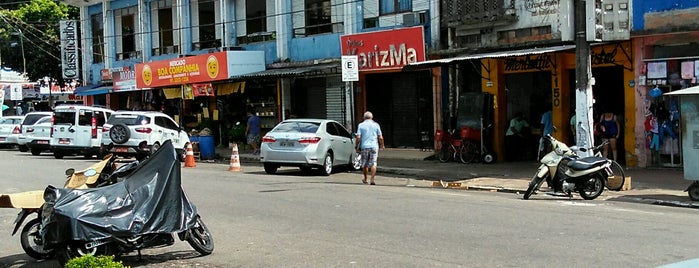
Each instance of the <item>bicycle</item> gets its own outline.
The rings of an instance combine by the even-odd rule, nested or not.
[[[611,176],[605,179],[605,185],[608,190],[616,191],[620,191],[623,187],[625,183],[625,175],[623,167],[615,160],[609,159],[611,162],[610,168],[611,170]],[[601,148],[609,144],[609,140],[603,139],[601,144],[598,145],[591,148],[589,148],[593,150],[595,157],[604,157],[601,152]],[[611,184],[609,178],[618,176],[616,175],[620,175],[620,179],[612,181],[615,183]],[[589,149],[579,148],[579,150],[584,152]]]
[[[465,163],[469,163],[472,159],[465,158],[470,156],[469,152],[473,152],[475,149],[470,147],[475,145],[472,143],[467,143],[470,145],[466,145],[462,139],[455,139],[453,136],[453,130],[449,130],[448,135],[442,130],[437,130],[435,134],[435,141],[437,141],[439,146],[436,150],[436,154],[439,161],[443,163],[447,162],[451,160],[455,160],[458,158],[460,162]]]

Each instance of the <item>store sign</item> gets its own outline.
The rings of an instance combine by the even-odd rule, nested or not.
[[[136,83],[135,70],[125,70],[123,71],[113,72],[112,74],[113,88],[114,92],[133,91],[138,89]]]
[[[356,55],[358,58],[358,63],[359,71],[384,70],[399,69],[408,64],[423,61],[425,60],[425,55],[424,32],[422,26],[366,33],[346,35],[341,36],[341,49],[342,55]]]
[[[158,61],[142,64],[136,64],[137,88],[148,88],[197,83],[202,83],[220,80],[228,79],[228,63],[227,52],[217,52],[208,54]]]
[[[194,97],[205,96],[214,96],[214,91],[213,87],[211,83],[203,83],[201,84],[193,84],[191,85]]]
[[[101,81],[111,81],[113,77],[113,73],[115,72],[128,71],[132,68],[127,67],[129,66],[125,66],[123,67],[110,68],[102,69],[101,72]]]
[[[62,71],[62,75],[64,79],[78,79],[79,77],[78,32],[78,22],[74,20],[62,20],[59,24],[61,49]]]

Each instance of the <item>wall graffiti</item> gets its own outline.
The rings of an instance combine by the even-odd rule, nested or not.
[[[557,13],[559,6],[559,0],[524,0],[524,6],[525,10],[531,13],[531,16],[537,16],[548,15]]]

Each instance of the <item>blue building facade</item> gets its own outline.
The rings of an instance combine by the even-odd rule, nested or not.
[[[384,98],[393,96],[375,93],[387,87],[395,87],[394,91],[410,103],[409,107],[423,107],[406,113],[397,106],[378,115],[389,121],[401,117],[408,121],[421,121],[423,125],[395,131],[396,135],[387,137],[387,145],[398,147],[418,147],[420,129],[434,130],[434,99],[424,100],[425,96],[432,99],[433,86],[429,74],[425,74],[419,79],[410,78],[408,83],[380,83],[374,90],[363,81],[348,83],[341,80],[340,56],[340,37],[344,35],[417,26],[423,26],[427,50],[434,50],[439,43],[439,24],[429,18],[438,17],[439,5],[430,1],[409,0],[402,1],[373,0],[369,1],[327,0],[242,1],[234,0],[139,0],[89,1],[68,0],[62,2],[80,7],[82,44],[83,82],[91,87],[110,88],[115,73],[133,70],[136,64],[173,60],[224,51],[263,51],[267,70],[233,77],[223,81],[211,81],[213,88],[228,94],[213,97],[188,99],[171,99],[163,93],[164,88],[140,88],[135,91],[124,92],[116,90],[85,91],[80,94],[87,97],[87,103],[102,104],[114,109],[159,109],[179,117],[182,124],[194,128],[204,125],[205,113],[212,117],[215,111],[219,118],[215,124],[225,132],[230,126],[243,119],[247,111],[253,110],[262,115],[264,128],[271,128],[278,122],[290,116],[334,119],[352,129],[363,111],[373,107],[366,102],[379,103],[370,98]],[[405,75],[396,70],[375,75],[374,81],[402,81]],[[412,93],[405,98],[401,93],[401,87],[410,87]],[[190,114],[199,115],[192,119]],[[417,105],[426,102],[430,105]]]

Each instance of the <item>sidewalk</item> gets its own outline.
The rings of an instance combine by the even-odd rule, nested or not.
[[[416,186],[504,192],[524,194],[531,179],[539,164],[534,162],[499,162],[489,165],[480,163],[466,164],[454,162],[442,163],[434,159],[432,151],[423,151],[416,149],[406,149],[388,148],[379,152],[378,172],[388,176],[399,176],[416,178],[422,184]],[[692,208],[699,208],[699,201],[692,201],[684,190],[694,181],[685,180],[682,168],[631,168],[625,170],[626,176],[631,178],[631,190],[617,192],[605,190],[599,199],[603,200],[632,202]],[[229,163],[231,152],[229,148],[216,148],[217,160],[224,163]],[[241,152],[240,157],[241,161],[251,163],[258,161],[258,157],[248,152]],[[532,199],[553,197],[548,195],[540,193],[532,197]],[[581,199],[576,194],[573,199]]]

